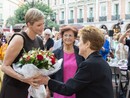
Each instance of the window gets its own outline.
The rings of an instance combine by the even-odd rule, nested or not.
[[[94,8],[90,7],[89,12],[89,18],[92,17],[93,17],[93,9]]]
[[[64,0],[62,0],[62,4],[64,4]]]
[[[81,20],[83,12],[82,9],[79,9],[79,17]]]
[[[114,15],[119,15],[119,11],[118,13],[119,9],[119,4],[115,4],[114,7]]]
[[[64,11],[62,11],[61,14],[61,20],[64,20]]]
[[[73,10],[70,10],[70,19],[73,19]]]
[[[106,16],[106,7],[105,3],[102,3],[101,6],[100,12],[101,11],[100,15],[102,16]]]
[[[128,2],[128,14],[130,14],[130,2]]]
[[[3,8],[3,6],[1,2],[0,4],[0,8]]]
[[[2,18],[2,14],[0,12],[0,21]]]
[[[56,0],[54,1],[54,5],[56,5]]]

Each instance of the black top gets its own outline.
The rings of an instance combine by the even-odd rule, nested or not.
[[[74,78],[69,79],[66,83],[66,84],[57,81],[52,79],[49,80],[48,85],[49,89],[57,93],[69,96],[75,93],[76,94],[76,98],[114,98],[112,83],[112,75],[111,70],[108,64],[102,57],[99,53],[100,52],[95,52],[91,54],[90,55],[85,61],[83,61],[79,66],[77,72],[74,77]]]
[[[54,43],[54,40],[51,38],[49,38],[45,44],[45,49],[48,50],[52,47],[53,47]]]
[[[28,92],[28,90],[29,84],[24,83],[7,75],[8,74],[4,74],[3,82],[2,87],[0,94],[0,98],[27,98]],[[25,32],[20,33],[22,34],[18,33],[14,34],[11,38],[11,41],[15,35],[19,35],[23,37],[24,41],[24,45],[23,48],[19,54],[16,58],[13,63],[19,62],[18,61],[21,56],[22,56],[23,50],[27,51],[27,52],[33,48],[39,48],[43,49],[42,39],[39,38],[41,37],[35,36],[37,37],[33,40],[31,40]]]

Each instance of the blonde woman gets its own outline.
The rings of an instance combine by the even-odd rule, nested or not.
[[[122,43],[118,43],[118,44],[116,47],[115,51],[115,55],[118,61],[119,60],[123,60],[121,59],[127,60],[128,56],[128,46],[127,46]],[[119,33],[118,32],[117,37],[118,42],[119,42],[119,40],[122,35],[123,34]]]
[[[44,29],[44,18],[43,14],[40,10],[33,8],[32,8],[28,10],[25,16],[25,21],[27,25],[28,30],[26,32],[22,32],[19,34],[15,34],[12,36],[7,49],[6,52],[1,69],[5,73],[4,75],[1,92],[0,93],[0,98],[27,98],[28,94],[28,88],[32,83],[33,78],[27,79],[25,79],[22,75],[15,72],[12,67],[12,64],[17,62],[22,55],[23,51],[25,50],[27,52],[33,48],[39,48],[43,49],[42,39],[39,39],[41,38],[35,35],[43,34],[42,33]]]

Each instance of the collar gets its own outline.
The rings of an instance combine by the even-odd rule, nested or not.
[[[92,53],[85,59],[87,59],[97,56],[101,57],[101,53],[100,55],[99,51],[96,51]]]

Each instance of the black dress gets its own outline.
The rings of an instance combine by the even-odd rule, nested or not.
[[[0,94],[0,98],[27,98],[28,92],[28,90],[29,84],[27,84],[11,77],[6,74],[4,74],[4,76],[1,90]],[[31,40],[27,35],[25,32],[20,33],[22,34],[14,34],[11,39],[16,35],[18,35],[22,36],[24,40],[24,44],[23,48],[19,54],[16,58],[13,63],[16,63],[22,55],[22,54],[24,50],[28,52],[30,50],[33,48],[39,48],[44,49],[42,39],[39,39],[41,38],[37,36],[34,40]]]

